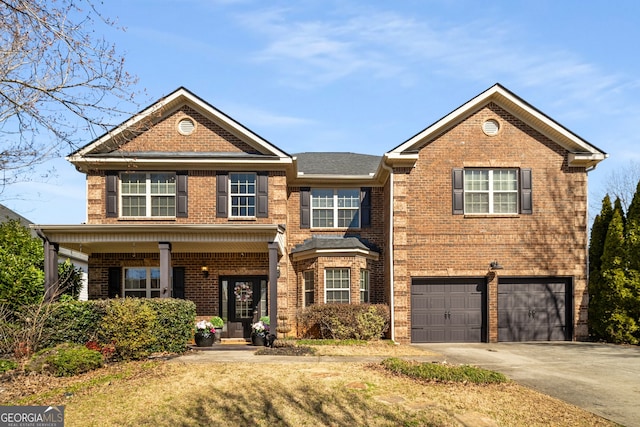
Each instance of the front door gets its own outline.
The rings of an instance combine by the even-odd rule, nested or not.
[[[268,305],[267,294],[267,276],[228,276],[220,278],[220,300],[222,317],[226,320],[227,324],[226,333],[222,335],[231,338],[249,338],[251,334],[251,324],[262,316],[268,315],[267,310]]]

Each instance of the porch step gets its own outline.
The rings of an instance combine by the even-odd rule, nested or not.
[[[239,344],[246,345],[248,341],[246,339],[242,338],[221,338],[221,344],[228,344],[232,345],[235,344]]]

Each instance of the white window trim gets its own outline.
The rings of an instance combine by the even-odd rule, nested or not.
[[[361,211],[360,188],[321,188],[317,187],[310,190],[310,222],[311,228],[315,228],[319,229],[323,228],[332,229],[347,229],[351,227],[347,226],[338,226],[339,218],[339,211],[344,210],[357,211],[358,225],[356,228],[361,228],[362,224]],[[333,205],[331,208],[325,207],[318,207],[314,208],[313,203],[313,190],[333,190]],[[339,207],[338,198],[338,191],[355,191],[358,195],[358,204],[357,208],[351,208]],[[333,214],[333,226],[318,226],[314,225],[314,216],[313,214],[314,210],[328,210],[332,208]]]
[[[481,190],[468,190],[464,188],[465,201],[464,206],[464,211],[465,215],[516,215],[519,213],[520,205],[519,171],[515,168],[495,168],[491,169],[483,168],[465,168],[464,171],[465,176],[464,179],[466,183],[466,171],[488,171],[488,185],[489,189],[485,191]],[[516,178],[516,190],[504,190],[496,191],[493,187],[493,171],[514,171]],[[494,213],[494,193],[516,193],[516,202],[515,211],[511,212],[502,212]],[[488,212],[467,212],[466,205],[466,196],[469,194],[485,194],[488,193],[488,205],[489,209]]]
[[[228,212],[229,218],[236,219],[255,219],[256,215],[255,214],[258,208],[257,204],[257,200],[258,196],[257,191],[258,182],[257,173],[253,172],[233,171],[235,172],[229,172],[228,179]],[[235,175],[243,175],[241,174],[253,175],[254,179],[254,193],[238,193],[236,194],[232,193],[232,176]],[[251,197],[251,195],[254,199],[253,209],[254,211],[254,215],[233,215],[233,197]]]
[[[360,303],[369,303],[371,299],[370,286],[370,271],[366,269],[360,269]],[[365,291],[367,296],[366,301],[363,301],[362,296]]]
[[[303,307],[307,307],[315,303],[315,270],[307,270],[303,272]],[[311,294],[313,302],[307,303],[308,300],[306,295]],[[311,281],[311,289],[307,289],[307,284]],[[311,280],[308,280],[310,276]]]
[[[124,173],[120,173],[119,180],[118,199],[119,218],[128,218],[139,219],[143,218],[164,219],[172,219],[176,218],[175,211],[177,211],[177,175],[175,172],[163,171],[138,171],[140,172]],[[129,196],[141,196],[142,194],[124,193],[122,189],[123,181],[121,177],[133,174],[145,174],[145,215],[135,216],[137,215],[122,215],[124,205],[123,198]],[[165,174],[174,176],[176,190],[173,194],[169,193],[155,194],[151,194],[151,174]],[[152,196],[159,196],[163,197],[170,196],[174,196],[174,215],[168,216],[151,216],[152,208]]]
[[[145,267],[141,266],[132,266],[130,267],[124,267],[122,270],[122,294],[124,298],[128,297],[127,292],[139,292],[146,291],[146,295],[145,298],[160,298],[160,287],[156,288],[151,288],[151,270],[158,270],[159,273],[160,266]],[[145,277],[146,285],[145,289],[126,289],[126,272],[130,269],[146,269]],[[151,296],[152,291],[158,293],[158,296]]]
[[[337,291],[342,292],[347,291],[348,297],[348,301],[339,303],[351,304],[351,272],[350,268],[344,267],[326,267],[324,270],[324,300],[325,304],[328,303],[335,303],[335,301],[328,302],[327,295],[329,291]],[[329,288],[327,284],[327,270],[338,270],[347,271],[348,276],[348,280],[349,288]]]

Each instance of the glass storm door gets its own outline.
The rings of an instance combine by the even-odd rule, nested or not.
[[[221,296],[220,300],[222,317],[227,320],[227,337],[232,338],[249,338],[251,334],[251,324],[262,316],[268,315],[267,310],[267,276],[247,276],[239,277],[221,277],[220,282]]]

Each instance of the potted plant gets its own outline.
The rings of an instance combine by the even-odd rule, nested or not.
[[[224,324],[224,322],[222,318],[218,316],[213,316],[210,320],[215,329],[215,339],[216,343],[221,341],[221,336]]]
[[[252,345],[257,346],[266,346],[266,337],[269,331],[269,325],[262,320],[252,324],[252,330],[251,339]]]
[[[205,347],[212,346],[215,339],[216,331],[212,323],[208,321],[202,320],[196,323],[196,327],[194,335],[196,346],[201,347]]]

